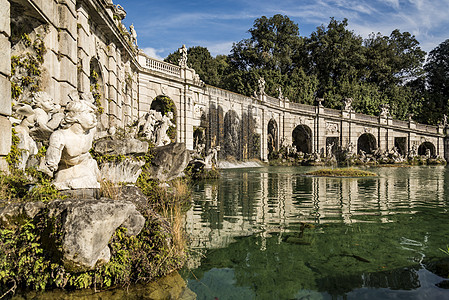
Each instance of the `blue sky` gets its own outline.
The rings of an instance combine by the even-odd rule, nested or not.
[[[188,47],[197,46],[207,47],[213,56],[220,54],[228,54],[231,49],[233,43],[249,37],[248,31],[253,25],[255,19],[264,16],[270,17],[276,14],[286,15],[299,26],[300,35],[307,36],[322,24],[327,25],[331,17],[340,20],[347,17],[349,24],[349,29],[366,38],[371,32],[389,35],[394,29],[398,29],[402,32],[408,31],[415,36],[420,43],[422,49],[428,52],[445,40],[449,38],[449,0],[238,0],[207,0],[203,1],[191,0],[184,1],[166,0],[158,1],[136,0],[114,0],[114,4],[120,4],[127,12],[127,16],[124,22],[127,27],[133,23],[137,31],[139,47],[151,56],[160,59],[175,51],[184,44]]]

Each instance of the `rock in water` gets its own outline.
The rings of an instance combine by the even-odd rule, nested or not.
[[[119,201],[106,198],[97,199],[80,199],[58,200],[49,203],[50,217],[62,215],[63,240],[62,243],[64,264],[73,269],[93,269],[98,262],[100,264],[109,262],[110,256],[110,250],[108,246],[109,241],[118,227],[122,226],[127,228],[127,235],[137,235],[142,229],[145,223],[145,219],[137,210],[134,204],[128,201]]]
[[[162,181],[169,181],[177,177],[182,176],[184,170],[187,166],[191,158],[191,153],[186,148],[185,143],[173,143],[168,145],[154,148],[154,156],[150,170],[151,176],[158,179]]]

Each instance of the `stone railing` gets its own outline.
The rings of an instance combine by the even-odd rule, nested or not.
[[[367,115],[356,113],[355,115],[355,119],[358,120],[371,122],[376,123],[378,123],[378,117],[374,116]]]
[[[341,110],[330,109],[328,108],[324,108],[324,112],[325,114],[339,117],[341,116]]]
[[[316,111],[316,107],[314,106],[303,104],[292,102],[290,102],[289,105],[290,108],[297,110],[304,111],[312,113],[315,113]]]
[[[207,93],[208,95],[217,97],[221,99],[231,99],[235,102],[236,101],[242,103],[250,103],[252,102],[251,98],[243,95],[239,94],[226,90],[212,86],[208,85],[206,85]]]
[[[438,133],[438,127],[436,126],[421,124],[416,124],[416,130],[423,131],[431,133]]]
[[[277,98],[276,98],[266,95],[266,98],[265,99],[267,103],[271,105],[278,106],[280,105],[280,100]]]
[[[405,121],[393,119],[393,126],[395,126],[407,128],[409,127],[409,122],[407,121]]]
[[[153,58],[146,57],[146,67],[152,70],[179,77],[181,76],[181,68],[178,66],[172,64],[157,60]]]

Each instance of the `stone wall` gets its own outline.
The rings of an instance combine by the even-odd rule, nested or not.
[[[0,96],[1,94],[0,101],[0,170],[7,170],[7,165],[4,157],[9,153],[11,145],[11,125],[8,117],[11,113],[11,88],[9,80],[11,66],[10,61],[11,46],[9,41],[10,33],[10,4],[8,0],[0,0],[0,7],[2,8],[0,12]]]

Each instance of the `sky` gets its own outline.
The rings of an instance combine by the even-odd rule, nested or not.
[[[449,0],[238,0],[206,0],[202,1],[192,0],[183,1],[169,0],[156,1],[150,0],[114,0],[114,4],[120,4],[128,13],[123,23],[128,27],[133,23],[137,32],[138,46],[151,57],[162,59],[185,44],[187,48],[197,46],[207,47],[213,56],[230,53],[233,44],[250,37],[248,30],[253,27],[254,20],[262,16],[270,17],[276,14],[286,15],[299,26],[300,36],[309,36],[320,25],[328,25],[331,17],[339,21],[348,18],[348,28],[366,39],[370,33],[380,33],[387,36],[395,29],[413,34],[424,51],[429,52],[449,37]]]

